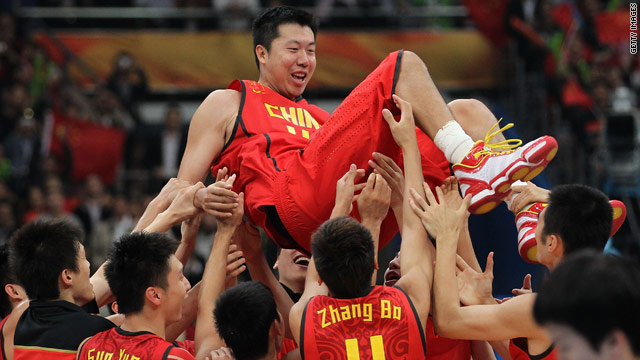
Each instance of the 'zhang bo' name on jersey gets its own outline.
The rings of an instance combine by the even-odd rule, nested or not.
[[[385,319],[389,319],[402,320],[402,308],[391,303],[391,300],[380,300],[380,303],[358,303],[337,307],[330,305],[317,311],[317,313],[321,318],[321,324],[322,328],[347,320],[360,318],[365,322],[373,322],[373,306],[379,306],[380,310],[380,318]]]

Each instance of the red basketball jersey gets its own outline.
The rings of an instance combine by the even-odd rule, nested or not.
[[[93,359],[96,360],[116,359],[163,360],[167,359],[178,360],[193,360],[194,356],[190,352],[171,343],[165,340],[159,336],[149,332],[128,332],[123,330],[118,327],[97,334],[92,337],[83,344],[80,349],[78,359],[83,360]]]
[[[212,165],[212,175],[216,175],[218,169],[226,166],[230,173],[238,174],[233,191],[249,194],[245,201],[245,213],[254,224],[261,226],[269,233],[270,237],[278,240],[277,233],[265,226],[266,216],[259,208],[265,205],[274,205],[273,192],[273,183],[277,172],[286,171],[287,165],[292,159],[302,155],[302,150],[329,116],[327,112],[301,98],[291,100],[254,81],[242,80],[234,80],[228,88],[241,92],[241,101],[233,132],[218,157]]]
[[[416,312],[408,296],[399,287],[374,286],[367,296],[350,299],[339,299],[326,296],[314,296],[305,307],[301,329],[301,353],[304,359],[343,359],[350,360],[359,359],[363,360],[370,359],[376,360],[389,359],[424,359],[426,351],[426,344],[423,330]]]
[[[544,352],[538,355],[530,355],[528,352],[528,343],[526,338],[518,338],[514,339],[511,339],[509,343],[509,350],[512,360],[557,360],[557,352],[553,344]]]
[[[453,339],[442,337],[436,334],[431,316],[429,316],[427,322],[426,331],[427,359],[432,360],[467,360],[471,359],[471,340],[465,340]]]

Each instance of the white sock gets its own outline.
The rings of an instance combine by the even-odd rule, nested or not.
[[[434,139],[435,145],[442,151],[449,162],[453,164],[460,163],[473,147],[474,146],[474,142],[464,131],[456,121],[449,121],[438,131]]]

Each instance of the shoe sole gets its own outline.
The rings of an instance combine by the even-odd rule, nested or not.
[[[499,205],[505,197],[509,194],[512,184],[516,181],[520,180],[526,182],[531,180],[541,173],[555,156],[557,152],[558,146],[557,142],[552,136],[546,136],[539,139],[537,143],[533,145],[533,149],[523,152],[520,157],[519,161],[515,162],[496,177],[489,185],[486,189],[479,192],[473,196],[469,210],[473,214],[483,214],[489,212]]]

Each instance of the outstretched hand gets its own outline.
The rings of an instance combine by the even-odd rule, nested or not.
[[[450,234],[452,239],[457,241],[460,231],[469,217],[468,209],[471,199],[470,195],[466,196],[459,206],[447,199],[439,187],[435,188],[439,203],[436,199],[430,188],[427,184],[423,184],[424,189],[426,196],[426,200],[421,197],[414,189],[411,189],[412,200],[410,198],[410,205],[412,209],[420,218],[427,232],[438,241],[444,234]]]
[[[238,195],[232,189],[236,176],[235,174],[222,180],[218,180],[214,183],[205,188],[198,190],[193,201],[195,207],[203,210],[208,213],[217,217],[227,217],[231,216],[234,208],[238,206]]]
[[[523,284],[522,288],[518,289],[512,289],[512,293],[515,297],[516,296],[533,293],[532,292],[531,281],[531,274],[526,274],[523,280]],[[506,297],[497,301],[498,303],[502,303],[508,300],[514,298],[512,297]]]
[[[363,183],[359,184],[354,183],[359,179],[365,176],[365,169],[357,169],[356,164],[351,164],[349,170],[336,182],[336,196],[334,208],[331,215],[331,218],[341,216],[347,216],[351,213],[354,201],[356,201],[358,197],[355,193],[363,189],[367,185]]]
[[[224,214],[215,218],[218,222],[218,229],[221,230],[226,229],[230,229],[235,232],[235,229],[242,223],[244,212],[244,194],[242,191],[238,196],[237,202],[238,200],[237,206],[233,207],[230,215]]]
[[[493,251],[488,256],[485,271],[480,273],[475,270],[466,263],[463,258],[458,255],[456,263],[456,277],[458,285],[458,290],[461,303],[467,306],[471,305],[490,304],[495,303],[492,293],[493,271]]]
[[[199,189],[203,189],[204,185],[200,182],[195,184],[178,190],[177,194],[165,212],[172,215],[172,217],[176,223],[181,222],[194,217],[201,211],[192,205],[195,194]]]
[[[246,261],[241,250],[239,250],[238,245],[231,243],[229,249],[227,256],[227,262],[225,284],[225,288],[229,288],[237,284],[237,278],[240,274],[246,270]]]
[[[402,169],[397,165],[393,159],[381,153],[374,152],[372,155],[373,159],[368,162],[375,172],[381,175],[387,183],[391,189],[391,193],[390,206],[395,212],[402,211],[404,184],[404,177]]]
[[[516,214],[529,204],[540,202],[548,202],[550,191],[539,187],[529,181],[524,185],[513,185],[511,188],[511,192],[507,198],[512,201],[508,209]]]
[[[397,107],[401,110],[401,117],[399,122],[395,120],[390,110],[386,109],[381,110],[383,117],[389,125],[392,134],[395,141],[401,148],[406,145],[415,142],[416,134],[414,117],[411,104],[394,94],[392,98]]]
[[[357,200],[358,210],[363,223],[368,221],[380,225],[387,215],[389,208],[391,193],[391,189],[380,174],[371,173],[367,181],[365,186]]]

